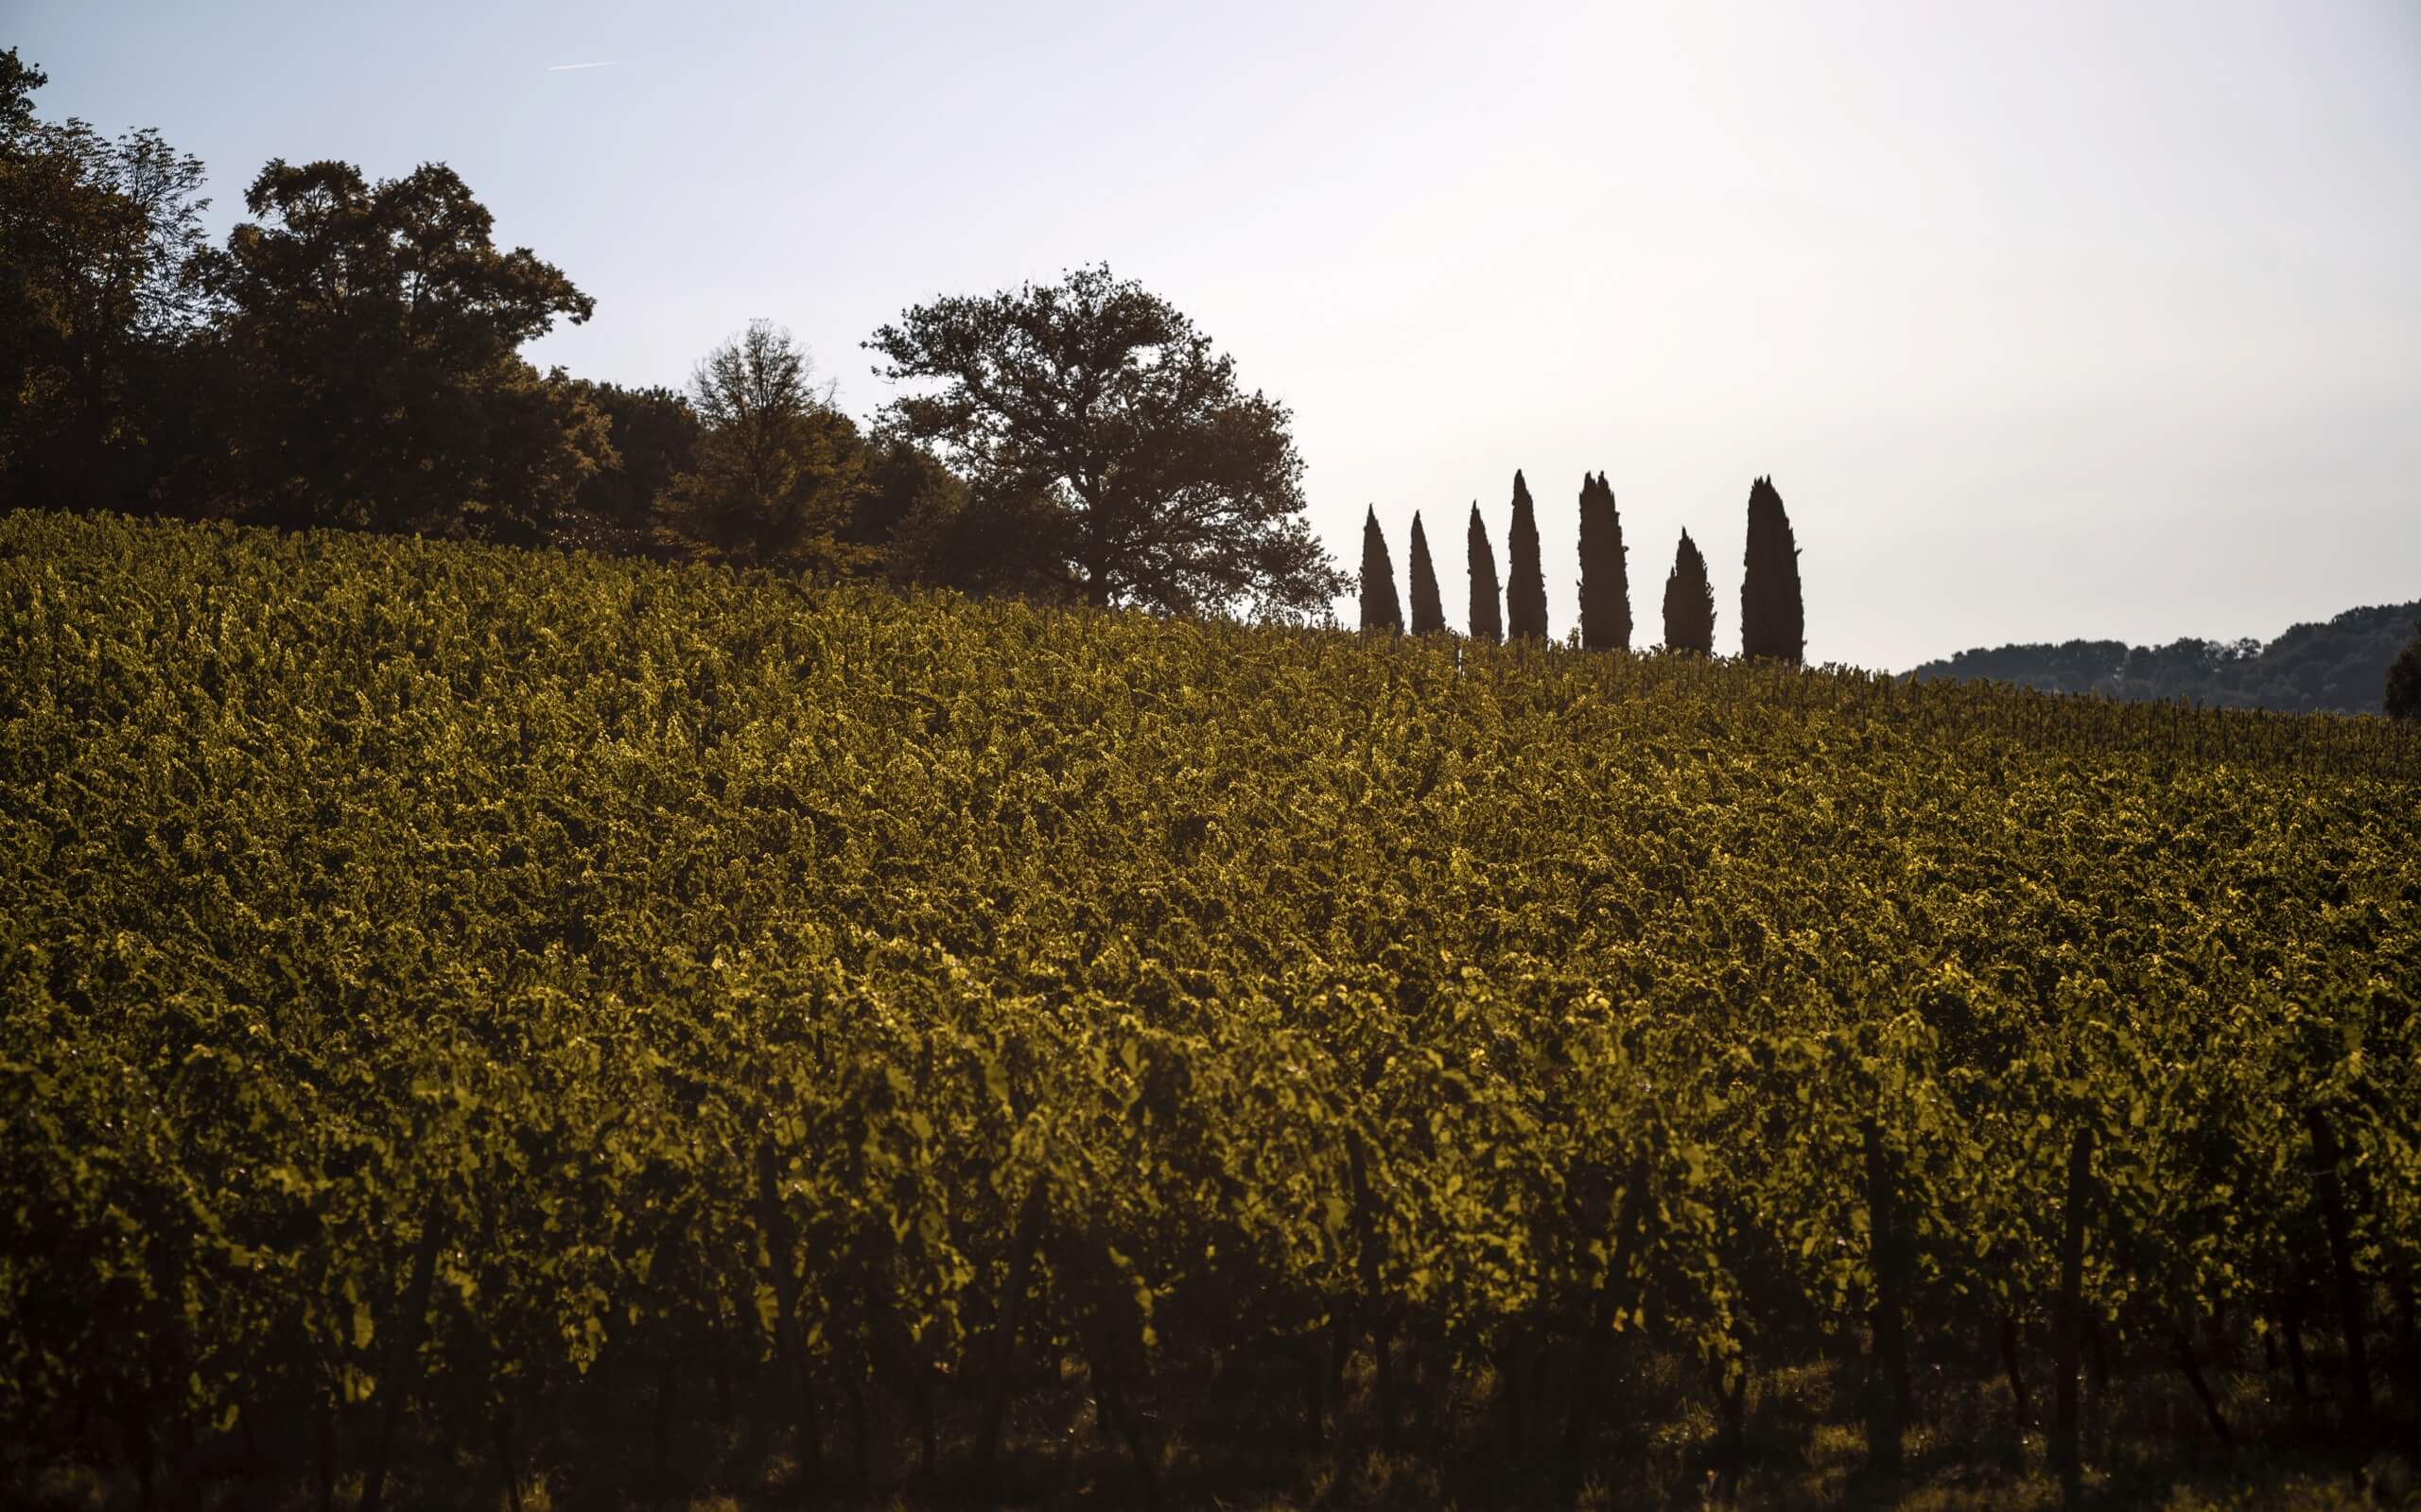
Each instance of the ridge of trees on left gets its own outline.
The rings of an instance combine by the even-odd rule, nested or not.
[[[1228,362],[1164,302],[1095,268],[1060,286],[919,307],[869,342],[907,375],[965,381],[960,366],[1014,346],[1046,379],[1071,360],[1122,379],[1090,387],[1082,414],[1051,414],[1051,389],[1000,387],[1008,414],[938,398],[894,403],[869,432],[839,408],[787,330],[754,321],[702,359],[685,389],[620,387],[534,368],[520,349],[556,325],[589,320],[596,302],[528,248],[498,249],[492,216],[442,163],[377,182],[345,162],[268,163],[245,191],[246,219],[216,247],[202,234],[204,165],[148,129],[111,140],[81,120],[41,121],[32,98],[47,78],[10,50],[0,51],[0,507],[71,508],[486,539],[839,576],[876,575],[975,593],[1216,611],[1245,600],[1299,616],[1345,584],[1301,519],[1300,471],[1282,406],[1236,389]],[[1061,419],[1088,435],[1130,435],[1114,455],[1061,454],[1043,431]]]

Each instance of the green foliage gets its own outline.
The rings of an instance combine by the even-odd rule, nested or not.
[[[2416,620],[2413,636],[2389,669],[2384,680],[2382,710],[2391,718],[2411,721],[2421,720],[2421,620]]]
[[[1702,555],[1684,530],[1681,534],[1674,565],[1668,576],[1663,598],[1664,647],[1669,651],[1712,655],[1716,616]]]
[[[1769,658],[1796,664],[1803,660],[1804,630],[1798,547],[1781,497],[1768,478],[1754,479],[1748,506],[1747,543],[1741,591],[1743,656],[1750,659]]]
[[[2324,1109],[2345,1154],[2354,1255],[2367,1276],[2409,1275],[2421,1253],[2421,733],[2390,721],[2184,711],[1786,667],[1108,615],[416,539],[15,513],[0,520],[0,1436],[17,1465],[309,1443],[321,1421],[346,1468],[406,1403],[443,1442],[487,1443],[498,1402],[607,1423],[684,1361],[750,1374],[749,1413],[781,1412],[780,1379],[824,1395],[988,1382],[1011,1278],[1027,1347],[1133,1387],[1247,1355],[1394,1336],[1433,1383],[1592,1340],[1644,1341],[1716,1382],[1854,1337],[1874,1307],[1874,1193],[1888,1193],[1907,1322],[1932,1358],[1974,1350],[2004,1314],[2039,1332],[2051,1306],[2066,1150],[2096,1134],[2082,1303],[2119,1358],[2151,1357],[2210,1310],[2257,1311],[2321,1263],[2308,1115]]]
[[[897,400],[884,410],[884,428],[932,447],[966,478],[977,508],[1052,509],[1067,519],[1044,538],[1064,547],[1061,571],[1090,604],[1135,604],[1172,613],[1219,612],[1247,600],[1279,617],[1319,617],[1346,585],[1304,519],[1298,459],[1284,405],[1239,387],[1232,362],[1168,302],[1100,267],[1072,270],[1060,282],[980,297],[949,297],[910,309],[865,344],[888,360],[880,374],[895,381],[932,380],[940,388]],[[1017,522],[1005,517],[997,529],[1004,538]]]
[[[869,447],[854,519],[844,540],[880,551],[884,574],[896,583],[949,588],[978,597],[1015,596],[1037,602],[1068,601],[1074,588],[1064,568],[1071,521],[1045,492],[979,501],[965,481],[929,450],[900,437],[878,435]]]
[[[582,381],[574,387],[605,422],[614,461],[583,478],[574,499],[578,510],[621,526],[646,526],[675,478],[695,468],[705,426],[686,396],[666,387],[626,388],[612,384]]]
[[[1579,602],[1583,648],[1593,650],[1629,650],[1632,627],[1628,589],[1627,556],[1615,498],[1610,484],[1602,473],[1592,478],[1585,475],[1579,497],[1578,547],[1581,570]]]
[[[1367,513],[1363,543],[1363,556],[1359,582],[1360,602],[1360,628],[1366,631],[1382,630],[1400,634],[1402,628],[1402,611],[1390,557],[1372,505]]]
[[[1514,480],[1508,544],[1508,575],[1506,587],[1507,629],[1512,639],[1547,639],[1546,598],[1534,505],[1522,473],[1517,469]]]
[[[526,249],[499,252],[491,241],[493,217],[451,169],[434,163],[374,185],[346,163],[271,163],[253,180],[245,201],[253,217],[197,260],[197,276],[217,305],[211,342],[223,380],[215,409],[232,446],[230,505],[239,513],[285,526],[335,524],[372,530],[540,540],[588,474],[612,458],[604,419],[567,378],[536,374],[516,350],[562,319],[583,322],[594,302]]]
[[[172,467],[177,348],[196,314],[195,291],[183,274],[200,240],[202,165],[172,150],[155,130],[138,130],[110,141],[80,119],[50,124],[35,118],[31,96],[46,79],[9,50],[0,54],[0,502],[140,508]]]

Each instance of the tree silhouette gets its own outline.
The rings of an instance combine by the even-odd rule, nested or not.
[[[47,78],[10,49],[0,52],[0,506],[143,508],[144,495],[180,452],[169,441],[191,429],[205,450],[223,455],[228,439],[214,426],[188,423],[196,393],[211,385],[186,370],[183,348],[198,312],[198,288],[183,275],[203,242],[200,188],[206,175],[200,159],[176,153],[154,130],[137,130],[112,141],[79,119],[52,124],[36,119],[31,96]]]
[[[811,366],[788,331],[759,319],[715,349],[695,370],[688,400],[705,428],[697,443],[695,467],[672,479],[661,513],[674,530],[700,545],[712,559],[745,565],[831,570],[872,555],[842,542],[860,481],[861,447],[854,425],[811,386]]]
[[[576,386],[606,421],[617,462],[584,478],[577,489],[576,507],[619,522],[639,523],[649,521],[674,477],[694,468],[704,426],[685,394],[665,387],[628,389],[609,383],[583,382]]]
[[[911,308],[864,344],[888,361],[878,373],[891,380],[933,380],[939,388],[896,400],[883,411],[883,427],[932,448],[968,483],[974,506],[1042,500],[1067,518],[1060,575],[1077,596],[1097,606],[1123,602],[1177,614],[1218,609],[1248,598],[1264,611],[1291,617],[1322,614],[1347,584],[1304,518],[1298,459],[1284,405],[1239,387],[1232,362],[1168,302],[1100,267],[1074,269],[1060,282],[977,297],[949,297]]]
[[[2383,710],[2393,720],[2421,721],[2421,621],[2416,621],[2414,635],[2389,669],[2384,685]]]
[[[1539,538],[1533,503],[1522,473],[1517,469],[1513,485],[1512,516],[1508,536],[1509,572],[1506,586],[1507,628],[1513,638],[1547,638],[1546,600]]]
[[[1402,621],[1396,582],[1385,543],[1373,506],[1367,512],[1360,579],[1360,618],[1363,631],[1385,630],[1394,634],[1402,631]]]
[[[1064,572],[1069,519],[1054,499],[1040,493],[976,502],[965,481],[928,450],[900,436],[878,434],[866,449],[865,482],[842,539],[880,550],[884,574],[897,582],[949,587],[978,598],[1014,597],[1037,601],[1070,601],[1074,596]]]
[[[1675,562],[1665,586],[1663,600],[1664,646],[1670,651],[1712,655],[1716,623],[1716,612],[1703,557],[1684,529],[1681,534]]]
[[[1614,495],[1602,473],[1593,478],[1585,475],[1579,497],[1580,614],[1583,647],[1592,650],[1629,650],[1633,626],[1628,597],[1627,558]]]
[[[1492,549],[1475,499],[1472,507],[1468,533],[1470,597],[1469,624],[1471,638],[1492,643],[1502,641],[1504,634],[1499,607],[1499,586]]]
[[[1434,570],[1420,515],[1416,511],[1410,534],[1411,631],[1418,635],[1445,631],[1439,588]]]
[[[1768,477],[1755,479],[1749,501],[1747,545],[1741,592],[1743,657],[1772,658],[1798,664],[1803,660],[1803,608],[1794,536],[1782,499]]]
[[[516,351],[562,319],[583,322],[595,303],[527,249],[500,252],[491,242],[492,217],[450,167],[427,164],[401,179],[370,183],[351,164],[270,162],[248,188],[246,205],[257,221],[236,225],[222,249],[199,254],[196,272],[218,306],[211,342],[227,362],[225,405],[233,482],[247,512],[283,525],[341,524],[378,530],[462,532],[537,540],[594,466],[611,456],[603,419],[565,376],[539,374]]]

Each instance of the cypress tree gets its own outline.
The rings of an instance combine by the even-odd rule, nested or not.
[[[2385,678],[2382,707],[2387,716],[2396,720],[2421,721],[2421,621],[2415,621],[2415,634],[2391,665]]]
[[[1539,536],[1532,499],[1521,471],[1517,470],[1513,485],[1512,518],[1508,535],[1509,573],[1506,585],[1507,628],[1512,638],[1547,638],[1546,602]]]
[[[1774,658],[1796,664],[1803,661],[1803,607],[1794,535],[1781,498],[1768,477],[1754,479],[1749,502],[1747,543],[1741,593],[1743,657]]]
[[[1410,552],[1411,630],[1416,634],[1437,633],[1445,630],[1440,595],[1420,513],[1416,512],[1411,529]]]
[[[1470,636],[1491,643],[1503,640],[1503,626],[1499,610],[1499,587],[1492,550],[1475,499],[1472,508],[1468,533],[1470,591]]]
[[[1384,537],[1372,506],[1367,514],[1361,573],[1361,628],[1366,631],[1380,630],[1395,633],[1402,631],[1402,620],[1395,579]]]
[[[1674,565],[1665,586],[1663,602],[1664,644],[1669,651],[1712,654],[1716,618],[1703,556],[1683,530]]]
[[[1580,616],[1583,647],[1592,650],[1629,650],[1632,625],[1628,598],[1627,559],[1614,495],[1603,473],[1592,478],[1585,475],[1579,497]]]

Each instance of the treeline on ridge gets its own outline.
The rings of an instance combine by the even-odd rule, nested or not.
[[[2213,706],[2299,712],[2374,712],[2381,708],[2382,688],[2401,652],[2421,666],[2413,633],[2421,626],[2421,600],[2407,603],[2350,609],[2323,623],[2298,624],[2266,644],[2249,637],[2230,642],[2186,637],[2163,646],[2132,646],[2120,640],[2077,640],[1974,649],[1920,665],[1910,674],[1919,681],[1993,679],[2050,692],[2099,695],[2124,700],[2173,700]],[[2388,713],[2398,713],[2391,693]]]

